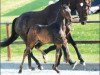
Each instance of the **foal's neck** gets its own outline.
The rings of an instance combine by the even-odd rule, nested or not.
[[[57,16],[55,20],[55,22],[59,25],[63,22],[64,18],[61,13],[61,8],[58,12]]]

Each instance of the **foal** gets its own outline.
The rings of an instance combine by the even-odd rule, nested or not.
[[[61,8],[60,8],[55,21],[51,24],[46,26],[47,25],[42,26],[44,25],[37,25],[31,26],[28,32],[26,46],[26,48],[24,52],[22,63],[21,62],[19,73],[23,72],[22,71],[22,69],[25,58],[31,51],[37,42],[39,41],[44,44],[50,43],[54,43],[52,44],[56,45],[56,56],[55,63],[52,68],[58,73],[59,73],[58,69],[57,68],[59,64],[61,56],[60,57],[60,52],[63,44],[64,49],[67,51],[66,61],[69,61],[70,57],[69,58],[68,48],[66,46],[67,42],[66,37],[66,33],[65,33],[68,26],[71,22],[71,19],[70,10],[68,6],[61,5]],[[64,19],[64,17],[66,21],[67,19],[67,21],[66,27],[64,23],[63,25],[62,23]]]

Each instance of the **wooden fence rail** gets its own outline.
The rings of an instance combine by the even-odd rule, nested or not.
[[[78,44],[100,44],[100,40],[91,40],[89,41],[74,41]],[[8,39],[10,35],[10,30],[9,32],[10,27],[9,26],[13,23],[9,22],[0,22],[0,28],[1,30],[1,25],[6,25],[6,29],[7,37]],[[12,53],[11,48],[9,45],[7,48],[7,53],[8,61],[11,60]],[[12,44],[25,44],[21,41],[16,41]],[[87,23],[100,23],[100,21],[87,21]],[[79,23],[79,21],[77,20],[73,20],[73,23]]]
[[[0,25],[3,25],[12,24],[12,22],[0,22]],[[100,23],[100,21],[87,21],[87,23]],[[74,18],[72,22],[75,23],[80,23],[79,20],[75,19]]]

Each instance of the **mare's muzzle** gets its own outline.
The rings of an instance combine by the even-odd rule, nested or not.
[[[86,21],[82,21],[81,24],[84,25],[88,22]]]
[[[82,25],[85,25],[87,22],[87,18],[83,19],[85,20],[81,20],[80,18],[79,23],[80,21]]]

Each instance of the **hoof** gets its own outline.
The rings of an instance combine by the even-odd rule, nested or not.
[[[45,60],[44,63],[47,63]]]
[[[18,73],[22,73],[22,69],[21,71],[20,69]]]
[[[39,71],[40,70],[43,70],[43,66],[38,66]]]
[[[60,72],[57,67],[56,68],[53,64],[52,69],[54,70],[58,73],[60,73]]]
[[[80,64],[84,66],[87,64],[83,61],[82,63],[80,60]]]
[[[31,67],[31,70],[35,70],[35,68],[33,67]]]
[[[30,66],[29,69],[34,70],[35,70],[35,68]]]
[[[75,68],[78,63],[79,62],[74,61],[76,62],[72,65],[72,69],[76,69]]]

